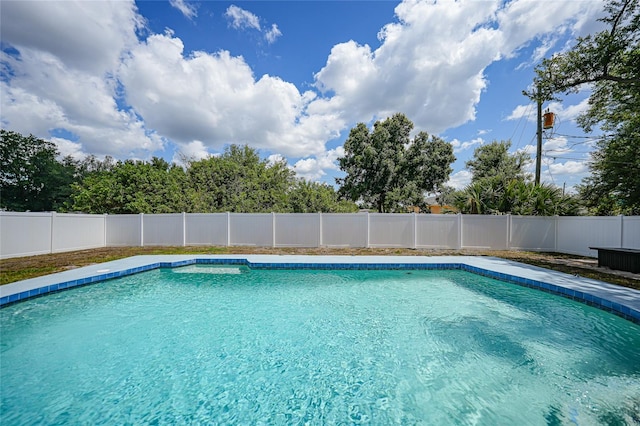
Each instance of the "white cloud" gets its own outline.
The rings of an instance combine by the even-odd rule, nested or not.
[[[121,109],[116,102],[118,84],[114,76],[123,53],[137,43],[135,32],[144,20],[137,14],[134,2],[39,2],[37,8],[30,2],[7,1],[2,3],[2,41],[19,50],[19,57],[2,53],[2,65],[11,71],[12,79],[0,83],[0,103],[3,126],[25,134],[32,133],[47,140],[52,129],[63,129],[76,135],[85,152],[101,155],[148,157],[149,153],[163,148],[164,140],[154,132],[146,129],[143,122],[129,108]],[[60,149],[73,155],[79,152],[77,148],[61,139],[56,139]]]
[[[407,0],[398,5],[395,10],[398,21],[385,26],[379,33],[381,44],[377,49],[351,41],[334,46],[325,65],[315,76],[316,87],[324,93],[332,96],[326,107],[340,112],[350,121],[368,121],[374,118],[383,118],[401,110],[416,124],[417,129],[437,133],[475,119],[475,108],[487,84],[484,73],[486,67],[500,58],[512,56],[532,39],[553,33],[557,28],[575,20],[575,16],[585,11],[582,2],[566,2],[556,3],[516,0],[503,5],[498,1],[468,2],[422,2],[415,0]]]
[[[479,19],[491,13],[488,1],[468,4],[463,7],[460,3],[423,3],[407,2],[399,5],[396,9],[400,22],[385,26],[379,36],[383,44],[376,50],[352,41],[334,46],[325,66],[315,75],[317,87],[326,93],[336,94],[331,100],[332,107],[345,111],[355,121],[368,121],[373,117],[382,118],[401,110],[420,128],[435,134],[475,118],[474,106],[479,100],[480,94],[486,83],[483,76],[483,69],[495,59],[496,51],[490,51],[492,31],[486,30],[472,31]]]
[[[235,5],[231,5],[226,9],[225,15],[230,22],[230,24],[233,28],[240,29],[252,28],[261,31],[259,19],[256,15]]]
[[[123,50],[137,43],[136,30],[143,26],[144,20],[137,12],[134,1],[128,0],[113,2],[100,1],[93,2],[77,1],[2,1],[0,19],[2,41],[19,49],[21,53],[27,50],[46,52],[58,58],[66,67],[79,69],[99,75],[117,68]]]
[[[311,93],[300,93],[294,85],[276,77],[265,75],[256,80],[251,69],[241,57],[233,57],[226,50],[216,53],[194,52],[188,57],[183,57],[183,45],[181,39],[166,35],[153,35],[133,50],[121,68],[120,77],[127,90],[127,100],[144,119],[146,124],[177,143],[187,143],[193,140],[200,140],[209,148],[218,150],[228,143],[246,144],[291,156],[313,155],[323,153],[325,142],[337,136],[344,124],[338,117],[317,112],[311,115],[308,110],[317,100]]]
[[[265,32],[265,37],[268,43],[271,44],[275,42],[282,34],[277,25],[278,24],[272,24],[272,25],[271,29]]]
[[[472,176],[471,172],[465,169],[455,173],[450,176],[449,180],[446,185],[454,188],[459,190],[465,187],[470,184]]]
[[[535,157],[537,148],[536,149],[536,145],[533,145],[529,144],[517,150],[517,152],[524,152],[528,154],[532,157]]]
[[[315,181],[319,180],[326,175],[325,170],[339,170],[339,167],[337,163],[337,158],[344,156],[344,150],[342,146],[335,149],[330,150],[325,153],[314,158],[306,158],[298,160],[295,164],[293,168],[296,172],[297,176],[301,177],[307,180]]]
[[[80,160],[87,156],[88,153],[84,152],[81,144],[62,138],[53,137],[49,140],[55,144],[60,154],[59,156],[63,158],[69,156],[70,156],[76,160]]]
[[[264,37],[268,44],[273,44],[282,34],[277,24],[272,24],[270,28],[265,28],[263,29],[260,23],[261,19],[256,15],[249,11],[241,8],[235,5],[230,5],[225,12],[225,16],[229,22],[229,25],[233,28],[241,30],[248,29],[254,29],[264,34]]]
[[[186,0],[169,0],[170,5],[175,8],[179,10],[184,16],[190,19],[197,17],[197,10],[194,5],[189,4],[184,1]]]
[[[586,161],[581,161],[569,160],[563,163],[553,163],[548,165],[549,169],[554,176],[567,175],[584,174],[588,172],[588,165]]]
[[[458,153],[466,150],[472,147],[477,145],[481,145],[484,143],[484,139],[480,137],[479,137],[469,141],[462,142],[457,139],[454,139],[454,140],[450,142],[454,149],[454,153]]]
[[[554,138],[549,138],[544,141],[542,146],[543,154],[550,156],[566,154],[572,152],[572,149],[568,146],[568,142],[566,137],[552,137]]]
[[[267,162],[271,165],[282,162],[286,162],[286,158],[280,154],[276,153],[277,154],[272,154],[267,157]]]
[[[207,158],[211,156],[211,154],[203,143],[204,142],[197,140],[187,143],[178,145],[171,162],[182,165],[191,161],[196,161]]]
[[[528,104],[526,105],[520,105],[516,106],[509,116],[507,116],[504,120],[508,121],[515,120],[519,120],[522,118],[528,119],[526,120],[535,122],[535,118],[536,114],[534,111],[533,104]]]

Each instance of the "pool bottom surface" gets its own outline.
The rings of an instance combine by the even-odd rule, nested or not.
[[[633,424],[640,410],[640,327],[613,315],[570,300],[459,271],[276,271],[189,265],[184,268],[157,270],[34,299],[2,309],[1,418],[3,425],[40,423],[103,424],[141,423],[296,424],[368,423],[373,424]]]

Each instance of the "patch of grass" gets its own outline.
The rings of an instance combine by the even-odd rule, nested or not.
[[[403,249],[393,248],[384,249],[362,248],[294,248],[195,246],[180,247],[113,247],[0,260],[0,285],[75,268],[114,260],[137,255],[176,254],[282,254],[313,255],[346,255],[350,256],[369,255],[435,256],[440,255],[477,255],[499,257],[566,273],[594,279],[640,290],[640,280],[631,277],[618,275],[593,266],[593,259],[578,256],[555,253],[516,251],[506,251],[486,250],[482,251],[462,250]]]

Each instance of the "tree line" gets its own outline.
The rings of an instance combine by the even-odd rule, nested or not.
[[[351,212],[359,210],[355,203],[338,199],[338,194],[332,186],[297,178],[284,161],[272,162],[261,159],[257,151],[247,146],[229,146],[222,155],[188,162],[184,168],[155,157],[148,161],[116,161],[108,156],[103,161],[91,155],[80,161],[67,157],[59,159],[56,146],[52,142],[2,129],[0,133],[0,208],[13,211],[69,211],[102,214],[197,212]]]
[[[257,151],[247,146],[230,145],[221,155],[189,162],[183,167],[155,157],[148,161],[116,161],[108,156],[102,160],[89,156],[80,161],[67,157],[59,159],[56,146],[52,142],[1,129],[0,158],[0,208],[14,211],[71,211],[99,214],[227,212],[354,212],[362,209],[390,212],[429,211],[426,194],[437,193],[440,204],[447,204],[464,213],[481,214],[563,215],[577,213],[579,205],[574,197],[562,195],[559,189],[551,186],[534,186],[524,168],[531,158],[523,152],[509,153],[510,142],[498,141],[477,148],[472,159],[465,164],[473,175],[471,185],[458,191],[445,187],[455,158],[451,144],[422,132],[410,139],[413,123],[402,114],[397,114],[375,124],[371,132],[363,122],[354,127],[345,143],[345,155],[338,160],[345,177],[338,179],[339,188],[298,178],[284,160],[273,162],[261,159]]]

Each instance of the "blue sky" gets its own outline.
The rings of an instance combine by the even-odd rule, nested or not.
[[[2,50],[1,93],[2,128],[53,140],[64,155],[148,159],[156,155],[176,162],[218,154],[229,144],[247,144],[259,150],[264,158],[285,159],[300,177],[331,183],[341,174],[336,162],[349,131],[358,122],[371,123],[402,111],[415,123],[415,130],[437,135],[452,143],[457,160],[449,184],[462,188],[471,178],[464,165],[477,147],[495,140],[512,140],[512,149],[535,153],[535,108],[521,92],[532,83],[534,66],[541,58],[568,49],[576,37],[599,31],[604,2],[591,0],[431,1],[248,1],[240,2],[212,1],[2,1],[0,5]],[[587,107],[588,86],[579,93],[563,97],[561,101],[544,105],[557,114],[556,128],[545,133],[542,180],[571,188],[587,175],[589,155],[593,142],[575,126],[574,118]]]

